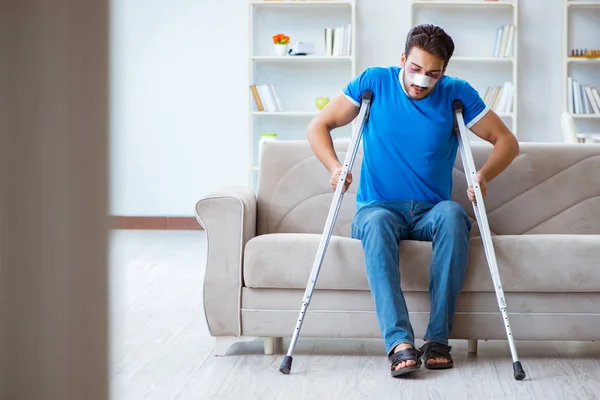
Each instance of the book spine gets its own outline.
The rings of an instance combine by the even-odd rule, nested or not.
[[[250,88],[258,111],[264,111],[264,107],[257,89],[256,85],[252,84],[254,85],[250,85]]]

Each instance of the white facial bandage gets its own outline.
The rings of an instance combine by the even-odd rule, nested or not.
[[[408,80],[412,83],[418,86],[426,88],[431,87],[436,83],[436,80],[422,74],[407,74]]]

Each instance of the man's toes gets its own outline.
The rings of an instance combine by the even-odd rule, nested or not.
[[[449,360],[445,358],[441,357],[438,357],[428,360],[428,364],[445,364],[449,363]]]
[[[400,362],[394,367],[395,372],[396,371],[400,369],[405,367],[406,362],[404,361]]]
[[[406,360],[408,361],[403,361],[399,363],[395,366],[394,370],[398,370],[403,368],[412,366],[416,365],[416,362],[413,360]]]

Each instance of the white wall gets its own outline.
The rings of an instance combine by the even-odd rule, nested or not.
[[[246,0],[117,0],[113,4],[112,183],[111,213],[115,215],[192,215],[195,201],[222,184],[246,184],[248,160],[247,144],[248,70],[248,21]],[[562,0],[520,0],[519,85],[519,138],[523,141],[560,141],[559,115],[561,111],[562,63]],[[397,64],[409,29],[407,1],[389,0],[358,0],[357,39],[358,72],[369,66]]]
[[[245,0],[114,0],[112,14],[112,107],[111,214],[116,215],[173,216],[192,215],[195,201],[220,184],[244,184],[246,179],[247,79],[246,47],[248,23]]]

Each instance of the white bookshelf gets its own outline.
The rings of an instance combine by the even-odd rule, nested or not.
[[[345,62],[353,63],[353,57],[349,56],[314,56],[309,55],[305,56],[252,56],[251,61],[272,62],[299,63],[322,63]]]
[[[249,70],[248,87],[249,125],[248,152],[249,158],[248,173],[250,186],[256,188],[259,166],[259,150],[258,146],[262,133],[277,133],[277,140],[306,140],[306,127],[310,121],[319,111],[315,105],[316,97],[327,97],[331,99],[342,90],[345,85],[356,76],[356,7],[355,0],[252,0],[248,2],[249,18]],[[316,53],[304,56],[276,55],[273,48],[272,36],[281,32],[290,37],[290,49],[297,41],[314,43]],[[349,54],[337,55],[328,55],[325,44],[325,29],[343,27],[352,26],[349,44]],[[259,110],[251,90],[250,85],[273,85],[280,100],[281,110]],[[333,137],[350,137],[352,125],[332,131]]]
[[[516,1],[510,0],[466,0],[462,1],[444,0],[411,0],[411,3],[415,5],[434,6],[434,7],[443,6],[464,6],[487,7],[504,7],[508,6],[511,7],[516,5]]]
[[[507,81],[512,85],[511,107],[505,109],[495,108],[496,112],[516,136],[518,123],[518,57],[519,27],[518,23],[519,7],[517,0],[500,0],[496,1],[476,0],[455,1],[451,0],[410,0],[409,23],[411,27],[423,23],[430,23],[440,26],[452,37],[455,44],[455,51],[445,74],[468,80],[484,99],[489,87],[503,87]],[[506,47],[512,42],[510,52],[495,54],[496,44],[499,28],[506,25],[514,26],[511,40],[506,39]],[[486,101],[490,106],[491,102]]]
[[[272,8],[277,7],[311,7],[334,6],[354,6],[354,0],[252,0],[248,2],[253,6],[258,7],[268,7]]]
[[[563,76],[562,95],[563,112],[569,112],[575,120],[576,130],[581,133],[595,133],[600,132],[600,113],[595,112],[594,108],[587,97],[580,97],[576,104],[574,97],[578,92],[573,87],[573,82],[577,82],[580,88],[586,86],[596,89],[600,96],[600,27],[597,23],[600,19],[600,0],[590,1],[575,1],[563,0],[563,26],[564,36],[562,51],[563,55]],[[572,56],[572,49],[597,49],[598,53],[594,59],[583,56]],[[582,102],[588,101],[587,108]]]

